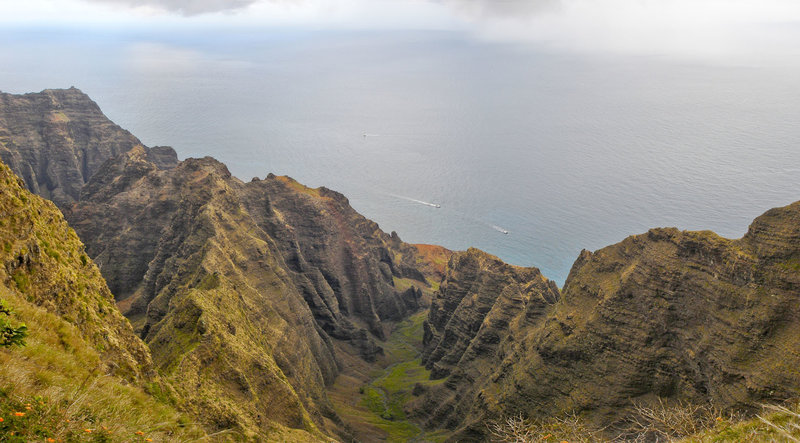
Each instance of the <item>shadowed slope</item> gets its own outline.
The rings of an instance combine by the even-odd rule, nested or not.
[[[609,425],[631,408],[631,398],[646,402],[657,397],[712,403],[723,408],[749,408],[760,402],[796,398],[800,392],[800,339],[794,331],[800,318],[798,295],[800,279],[800,203],[768,211],[754,221],[748,233],[741,240],[728,240],[709,232],[682,232],[675,229],[655,229],[592,253],[584,251],[574,265],[559,301],[539,320],[510,323],[507,349],[495,359],[495,366],[481,377],[462,380],[455,372],[444,385],[451,391],[428,398],[427,409],[434,405],[445,414],[439,421],[459,430],[458,439],[480,439],[485,432],[485,420],[519,412],[536,417],[553,416],[579,410],[599,425]],[[450,310],[477,315],[485,309],[465,297]],[[454,259],[441,293],[447,295],[451,279],[466,267]],[[456,361],[431,354],[427,363],[435,368]],[[489,270],[475,275],[468,284],[493,278],[497,273]],[[503,288],[497,288],[495,306],[504,304]],[[464,415],[452,414],[462,402],[470,405]],[[438,325],[436,310],[432,309],[429,323]],[[444,332],[459,329],[450,321]],[[464,362],[457,361],[456,370],[465,371]]]

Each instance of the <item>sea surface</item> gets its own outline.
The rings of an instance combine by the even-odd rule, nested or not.
[[[676,226],[682,229],[709,229],[733,239],[744,234],[751,220],[768,209],[800,200],[800,73],[796,67],[698,63],[654,56],[576,54],[535,45],[484,42],[457,31],[393,32],[271,31],[205,32],[169,32],[0,30],[0,91],[18,93],[76,86],[91,96],[111,119],[150,145],[173,145],[181,158],[210,155],[226,163],[233,174],[244,180],[273,173],[290,176],[311,187],[324,186],[344,193],[357,210],[408,242],[440,244],[457,251],[474,245],[516,265],[535,266],[561,286],[581,249],[595,250],[653,227]]]

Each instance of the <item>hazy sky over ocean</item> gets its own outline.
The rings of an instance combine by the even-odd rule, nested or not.
[[[712,62],[763,63],[797,63],[800,51],[800,2],[793,0],[564,0],[497,1],[493,0],[50,0],[0,1],[0,22],[7,26],[63,26],[125,27],[150,29],[208,27],[274,27],[308,29],[339,29],[466,30],[482,40],[516,43],[529,42],[548,45],[558,50],[678,57]]]

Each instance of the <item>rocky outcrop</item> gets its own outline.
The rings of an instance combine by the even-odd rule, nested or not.
[[[514,350],[520,337],[518,333],[543,320],[559,299],[559,291],[554,282],[547,279],[535,268],[525,268],[509,265],[497,258],[479,250],[471,248],[467,251],[453,254],[448,263],[446,275],[433,299],[424,329],[422,361],[431,372],[431,378],[447,378],[445,383],[431,388],[417,411],[417,416],[430,427],[453,427],[474,408],[474,398],[480,396],[483,389],[490,385],[498,363],[504,361]]]
[[[336,338],[349,340],[357,329],[355,324],[363,324],[375,337],[385,338],[382,320],[399,320],[421,308],[420,291],[400,292],[395,285],[395,279],[410,279],[425,283],[426,277],[416,267],[416,248],[403,243],[396,234],[389,235],[380,230],[378,225],[355,212],[343,195],[325,188],[310,189],[287,177],[278,177],[270,174],[265,180],[253,180],[244,186],[246,207],[256,222],[275,241],[296,285],[313,311],[317,322],[325,332]],[[373,349],[363,349],[364,358],[370,359]]]
[[[45,90],[41,92],[19,95],[0,93],[0,158],[19,176],[23,178],[29,190],[56,203],[62,209],[79,198],[81,188],[106,160],[128,151],[141,143],[135,137],[106,118],[95,103],[75,87],[65,90]],[[172,160],[166,157],[158,157],[161,163],[168,164]]]
[[[772,210],[755,220],[741,240],[728,240],[710,232],[682,232],[675,229],[655,229],[593,253],[582,251],[567,280],[560,300],[535,322],[510,323],[509,333],[515,343],[496,360],[493,370],[477,382],[481,389],[474,389],[475,381],[451,375],[444,385],[449,393],[432,393],[425,404],[437,404],[437,410],[456,409],[455,398],[470,405],[461,416],[449,414],[448,426],[457,429],[456,437],[463,440],[483,438],[485,420],[519,412],[540,418],[577,410],[600,425],[612,425],[631,405],[632,400],[649,401],[657,397],[703,403],[712,401],[717,407],[745,409],[763,401],[778,401],[800,396],[800,377],[795,369],[800,361],[800,340],[793,332],[800,317],[798,298],[800,287],[800,203]],[[474,311],[464,317],[476,316],[483,305],[460,303],[452,309]],[[472,282],[494,278],[495,272],[482,272],[473,277]],[[448,277],[465,266],[453,259]],[[441,324],[436,310],[431,311],[430,324]],[[428,363],[442,365],[430,352]],[[498,289],[496,305],[505,303]]]
[[[449,271],[433,301],[425,325],[423,361],[431,371],[431,378],[441,378],[452,374],[454,369],[462,372],[469,366],[479,370],[491,366],[492,360],[502,360],[502,343],[508,336],[509,326],[514,322],[516,327],[524,326],[515,323],[524,319],[539,319],[560,297],[555,283],[543,277],[537,268],[523,268],[505,264],[499,259],[476,249],[472,248],[465,252],[454,254],[448,266]]]

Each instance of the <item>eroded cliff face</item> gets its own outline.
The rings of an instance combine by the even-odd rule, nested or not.
[[[98,145],[115,146],[101,128],[114,127],[84,95],[75,90],[6,97],[6,102],[36,103],[11,109],[8,114],[51,115],[64,109],[60,97],[70,97],[69,125],[47,139],[35,139],[32,129],[47,123],[15,117],[8,122],[9,133],[26,134],[29,147],[6,143],[20,170],[37,170],[41,164],[56,165],[46,171],[48,177],[64,177],[57,188],[69,190],[60,201],[68,219],[87,244],[87,253],[97,262],[120,307],[150,347],[156,367],[173,383],[184,408],[192,411],[212,431],[232,428],[254,439],[274,438],[304,441],[323,438],[330,428],[341,428],[339,420],[324,391],[339,373],[339,354],[348,353],[371,362],[382,352],[379,342],[385,335],[388,321],[398,320],[428,304],[419,289],[436,283],[436,265],[420,266],[426,261],[419,251],[355,212],[343,196],[325,188],[309,189],[284,176],[244,183],[232,176],[224,165],[209,157],[179,162],[172,148],[147,148],[131,137],[114,149],[98,149],[92,167],[73,173],[71,162],[53,162],[63,152],[93,152],[93,138],[73,139],[69,128],[86,126],[88,132],[105,134]],[[25,178],[35,184],[41,173]]]
[[[382,339],[386,336],[382,321],[402,319],[422,308],[421,293],[418,288],[409,287],[404,290],[395,285],[395,281],[410,280],[426,283],[426,276],[416,267],[417,249],[402,242],[396,234],[389,235],[380,230],[379,226],[354,211],[344,196],[327,188],[309,189],[290,178],[270,175],[264,180],[253,180],[244,186],[246,206],[256,222],[274,239],[296,285],[311,308],[318,323],[325,332],[336,338],[350,340],[356,333],[357,325],[362,325],[372,334]],[[363,349],[363,356],[369,360],[377,349]]]
[[[519,412],[535,417],[556,416],[576,410],[599,425],[610,425],[630,410],[632,400],[648,402],[658,397],[703,403],[712,402],[718,407],[744,409],[762,402],[796,398],[800,392],[800,376],[795,369],[800,362],[800,339],[794,332],[800,317],[800,202],[768,212],[754,221],[748,233],[741,240],[728,240],[710,232],[682,232],[675,229],[655,229],[592,253],[584,250],[574,265],[557,304],[540,311],[544,314],[509,323],[505,350],[496,357],[491,369],[477,379],[461,377],[462,360],[450,367],[454,359],[429,353],[428,365],[453,368],[441,392],[431,392],[421,404],[426,411],[436,405],[434,412],[449,418],[444,424],[457,430],[456,439],[483,439],[486,421]],[[461,313],[460,318],[478,318],[487,303],[474,303],[470,297],[448,297],[451,278],[464,287],[502,275],[488,269],[462,283],[461,276],[471,275],[471,267],[453,259],[439,299],[454,300],[446,311]],[[468,329],[449,320],[444,333],[463,337]],[[508,284],[491,291],[497,296],[493,306],[501,307],[509,302],[502,295]],[[442,323],[438,310],[432,309],[429,320],[433,331]]]
[[[431,378],[446,378],[445,383],[431,388],[417,404],[416,416],[432,428],[457,426],[465,416],[473,411],[475,398],[482,397],[482,391],[493,384],[492,377],[499,363],[508,358],[518,345],[519,333],[542,321],[559,299],[559,292],[555,283],[543,277],[538,269],[513,266],[475,248],[453,254],[448,263],[446,275],[433,299],[424,329],[422,361],[431,372]]]
[[[412,260],[415,249],[386,234],[350,208],[345,197],[325,189],[308,189],[283,176],[244,183],[233,177],[222,164],[211,158],[185,160],[170,170],[152,165],[143,149],[135,149],[107,163],[85,187],[80,201],[69,210],[69,217],[99,263],[111,287],[116,289],[120,304],[150,346],[160,370],[171,373],[196,412],[218,428],[263,429],[281,425],[322,436],[325,420],[338,420],[323,389],[339,374],[333,338],[345,343],[368,361],[382,350],[375,340],[383,336],[383,321],[420,309],[420,289],[395,287],[395,279],[426,278],[403,260],[403,252]]]
[[[95,103],[79,90],[73,88],[65,90],[45,90],[41,92],[19,95],[0,93],[0,159],[24,180],[29,190],[54,202],[61,208],[78,199],[82,187],[106,160],[141,144],[135,137],[106,118]]]
[[[324,389],[339,375],[343,359],[376,360],[390,324],[428,305],[428,289],[437,289],[424,328],[423,363],[440,382],[421,385],[407,411],[430,428],[448,428],[457,441],[484,440],[487,421],[518,413],[543,418],[575,411],[599,426],[612,426],[629,410],[632,401],[684,400],[743,410],[761,401],[778,401],[800,396],[800,340],[793,332],[800,318],[800,203],[772,210],[755,220],[742,240],[727,240],[712,233],[655,229],[592,253],[582,252],[561,292],[535,268],[514,267],[476,249],[454,254],[431,245],[408,245],[355,212],[342,195],[325,188],[310,189],[287,177],[270,176],[245,183],[232,176],[224,165],[209,157],[179,161],[171,148],[148,148],[104,118],[94,103],[75,89],[20,96],[0,95],[0,154],[25,179],[29,188],[57,202],[86,245],[86,255],[95,259],[118,304],[152,351],[152,359],[113,306],[110,294],[90,259],[84,262],[81,244],[50,204],[28,196],[7,170],[0,177],[9,187],[1,204],[5,285],[73,323],[108,359],[107,371],[135,380],[147,380],[156,368],[174,385],[177,400],[211,431],[233,429],[251,440],[312,441],[344,428]]]

